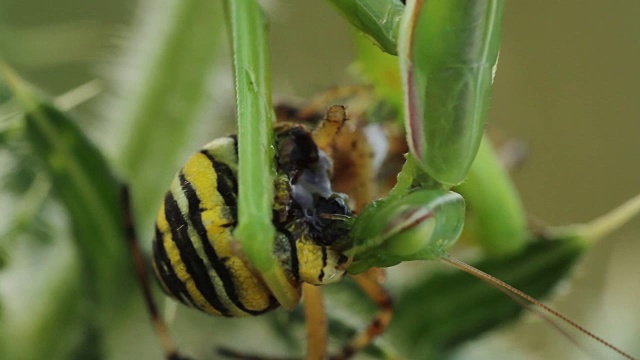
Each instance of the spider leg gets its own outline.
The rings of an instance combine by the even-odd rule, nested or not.
[[[335,157],[334,168],[334,176],[332,180],[333,187],[337,191],[347,193],[351,199],[353,210],[357,213],[361,212],[363,208],[373,200],[377,190],[373,160],[374,156],[374,151],[371,144],[368,139],[363,127],[355,126],[347,126],[337,136],[335,147],[335,152],[340,155]]]
[[[352,86],[341,86],[330,89],[315,97],[303,108],[297,113],[297,117],[303,121],[309,118],[313,118],[316,114],[320,113],[328,106],[333,103],[348,102],[351,115],[360,115],[370,104],[373,93],[370,86],[354,85]]]
[[[392,317],[392,300],[390,295],[382,285],[383,271],[380,269],[373,269],[367,272],[353,276],[354,280],[361,288],[374,302],[378,308],[378,311],[372,320],[363,330],[359,332],[336,354],[330,357],[331,360],[342,360],[349,359],[368,345],[388,327]]]
[[[121,189],[121,196],[124,218],[124,229],[132,257],[135,270],[135,274],[141,288],[145,300],[145,304],[149,313],[154,330],[160,338],[166,360],[188,360],[189,358],[183,356],[178,353],[177,349],[170,336],[166,324],[159,315],[158,308],[152,296],[147,269],[145,265],[144,257],[137,238],[134,224],[129,190],[128,186],[123,185]]]
[[[341,105],[333,105],[328,109],[324,118],[313,132],[313,139],[317,146],[330,156],[333,152],[332,148],[335,144],[337,135],[347,119],[345,107]]]
[[[305,283],[303,286],[304,302],[305,321],[307,332],[307,360],[322,360],[327,359],[327,321],[321,287]]]

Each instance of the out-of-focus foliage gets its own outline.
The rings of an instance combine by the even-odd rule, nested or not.
[[[629,86],[640,52],[635,43],[635,13],[631,5],[602,8],[600,4],[569,2],[561,4],[523,2],[507,6],[502,54],[489,123],[530,141],[532,151],[523,170],[514,176],[529,211],[555,223],[575,222],[592,217],[637,192],[639,170],[629,166],[637,161],[635,88]],[[131,3],[122,1],[81,3],[60,1],[54,10],[45,10],[39,2],[4,2],[0,7],[0,56],[39,87],[57,95],[98,75],[113,80],[112,68],[127,69],[133,56],[105,70],[106,52],[122,51],[112,44],[131,43],[132,33],[143,30],[142,44],[155,42],[175,45],[135,56],[145,59],[135,73],[153,73],[157,82],[141,81],[163,94],[150,96],[153,107],[131,93],[104,92],[98,98],[102,105],[91,102],[73,111],[74,124],[65,133],[73,139],[88,137],[99,144],[100,153],[131,155],[121,139],[149,148],[136,153],[138,166],[128,164],[128,172],[137,173],[138,194],[147,193],[135,201],[142,223],[149,223],[180,157],[219,134],[212,129],[229,120],[231,86],[228,77],[217,74],[214,62],[229,56],[219,49],[221,12],[190,2],[175,12],[165,3],[140,8],[138,21],[145,27],[121,30],[130,22]],[[4,173],[0,198],[0,264],[0,350],[5,358],[99,358],[160,358],[158,342],[147,320],[130,275],[116,277],[123,286],[115,292],[122,304],[104,327],[95,317],[102,311],[88,303],[84,257],[78,249],[74,218],[51,195],[62,192],[43,170],[55,175],[55,162],[40,161],[23,135],[29,130],[15,105],[8,105],[9,91],[0,83],[0,163]],[[486,324],[474,321],[484,310],[485,285],[459,274],[435,272],[418,264],[404,264],[392,270],[388,284],[398,299],[395,325],[389,335],[369,355],[392,354],[397,346],[402,354],[423,355],[426,348],[434,353],[472,333],[484,332]],[[347,81],[344,69],[353,57],[346,24],[327,4],[269,2],[267,8],[272,24],[274,83],[279,92],[307,95]],[[634,243],[628,241],[622,251],[607,243],[598,246],[598,252],[613,254],[611,261],[593,257],[586,267],[589,290],[570,305],[568,310],[602,308],[607,312],[587,325],[634,354],[638,330],[632,284],[627,281],[636,267],[620,268],[626,261],[635,261]],[[213,319],[180,307],[172,327],[182,350],[199,358],[210,358],[216,345],[245,346],[250,338],[255,353],[300,354],[300,334],[272,332],[274,324],[290,324],[288,314],[280,311],[260,319]],[[340,320],[332,324],[339,344],[374,311],[347,283],[330,292],[329,312]],[[527,349],[539,357],[572,357],[550,344],[527,346],[527,340],[550,332],[546,330],[514,339],[517,345],[491,347],[496,337],[464,347],[444,348],[466,358],[527,357]],[[497,262],[492,271],[517,284],[521,274],[535,295],[540,287],[548,291],[556,281],[529,270],[546,268],[532,265],[511,273],[509,269],[555,252],[526,252]],[[441,321],[428,323],[437,327],[425,330],[420,320],[422,299],[450,306],[456,324],[448,328]],[[127,113],[127,99],[149,113],[144,130],[129,133],[131,116],[122,117],[123,126],[112,126],[104,114]],[[398,340],[411,334],[415,338],[431,331],[440,334],[417,346]],[[453,306],[463,295],[458,287],[471,289],[469,312]],[[224,110],[204,116],[209,99],[227,102]],[[376,47],[365,48],[360,67],[372,68]],[[400,105],[392,85],[378,93]],[[112,277],[129,266],[114,260]],[[476,325],[466,334],[451,336],[471,323]],[[486,311],[486,317],[495,320],[505,314]],[[45,114],[68,117],[48,106]],[[557,270],[564,270],[569,263],[557,258]],[[383,65],[376,77],[383,78],[388,67]],[[173,60],[158,68],[162,56]],[[112,285],[94,283],[102,292]],[[124,163],[122,159],[107,158],[108,163]],[[135,77],[119,74],[120,82]],[[184,15],[190,5],[194,18]],[[508,326],[506,338],[517,331]],[[81,152],[91,159],[93,149]],[[91,207],[77,215],[89,216]],[[93,180],[99,185],[110,177]],[[555,334],[552,343],[562,343]],[[515,310],[507,305],[510,318]],[[116,199],[108,195],[107,205]]]

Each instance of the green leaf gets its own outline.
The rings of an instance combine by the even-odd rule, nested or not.
[[[123,231],[123,218],[120,191],[121,184],[112,173],[103,155],[85,136],[71,119],[32,91],[7,68],[2,67],[2,74],[12,88],[18,101],[24,109],[26,126],[25,134],[34,154],[44,167],[53,184],[54,192],[65,206],[69,214],[73,227],[75,241],[84,270],[84,274],[89,295],[96,303],[95,313],[100,322],[106,322],[122,300],[124,291],[122,279],[131,270],[129,266],[130,261]]]
[[[146,40],[160,43],[155,52],[146,57],[140,86],[128,100],[124,123],[126,127],[124,145],[119,149],[118,160],[132,187],[133,204],[139,223],[150,225],[171,178],[175,173],[185,144],[189,139],[203,102],[210,96],[208,82],[221,42],[221,7],[216,1],[200,0],[176,1],[168,12],[169,17],[154,29],[163,36],[153,33],[154,38]]]
[[[397,297],[395,318],[390,331],[397,334],[394,338],[408,353],[423,358],[446,358],[446,354],[465,342],[516,319],[524,308],[508,296],[478,279],[463,272],[457,271],[442,271],[435,273],[407,289]],[[517,254],[506,257],[483,260],[472,265],[496,277],[538,299],[545,297],[561,281],[566,278],[575,263],[587,248],[583,239],[576,237],[566,237],[552,240],[538,239],[532,242],[522,251]],[[420,321],[415,321],[416,314],[420,314]]]
[[[398,0],[329,0],[346,18],[351,24],[361,31],[375,43],[379,48],[388,53],[393,55],[397,54],[397,39],[400,21],[405,6]]]
[[[410,149],[428,173],[437,180],[448,185],[454,185],[463,181],[474,159],[481,140],[489,103],[494,68],[496,64],[500,40],[500,29],[504,2],[500,0],[482,0],[470,2],[466,0],[435,0],[423,1],[410,1],[404,15],[399,38],[399,56],[403,79],[405,102],[405,117]]]
[[[87,289],[83,287],[82,276],[83,270],[79,264],[77,254],[68,233],[57,228],[55,242],[45,244],[24,238],[11,252],[11,262],[0,274],[1,313],[0,328],[0,358],[32,360],[47,359],[69,359],[71,353],[84,346],[83,332],[96,325],[93,315],[88,309],[95,309],[95,303],[89,303],[84,295]],[[90,343],[96,353],[103,349],[99,340]],[[91,359],[100,359],[94,355]]]

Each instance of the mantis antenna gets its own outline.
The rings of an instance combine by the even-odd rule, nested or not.
[[[510,285],[488,274],[449,255],[440,259],[444,262],[486,282],[508,295],[519,301],[522,300],[526,305],[530,304],[546,312],[539,313],[544,319],[550,322],[553,326],[558,328],[556,323],[546,316],[547,313],[557,318],[620,355],[626,359],[631,360],[640,360],[628,354],[582,326],[541,302]],[[558,329],[571,340],[575,342],[564,330]]]

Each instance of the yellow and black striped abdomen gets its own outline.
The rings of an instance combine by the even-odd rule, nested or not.
[[[158,212],[153,247],[155,272],[164,290],[171,296],[185,304],[211,314],[227,316],[248,316],[261,314],[279,306],[257,271],[251,269],[233,240],[232,235],[237,219],[237,143],[234,135],[212,141],[199,152],[190,157],[173,181]],[[349,233],[350,210],[343,195],[332,192],[330,183],[331,161],[315,144],[310,133],[304,126],[292,124],[280,124],[275,127],[277,154],[277,175],[274,190],[273,222],[277,231],[274,239],[253,239],[273,242],[273,256],[277,258],[293,286],[298,287],[304,282],[319,285],[339,280],[346,271],[350,258],[345,252],[351,248]]]
[[[253,274],[242,259],[235,254],[232,248],[232,231],[236,223],[237,209],[237,150],[235,137],[228,137],[215,140],[207,145],[199,152],[190,157],[187,162],[174,179],[159,210],[156,222],[156,232],[153,246],[155,271],[162,286],[167,293],[183,303],[211,314],[227,316],[248,316],[261,314],[276,307],[277,303],[268,290]]]

